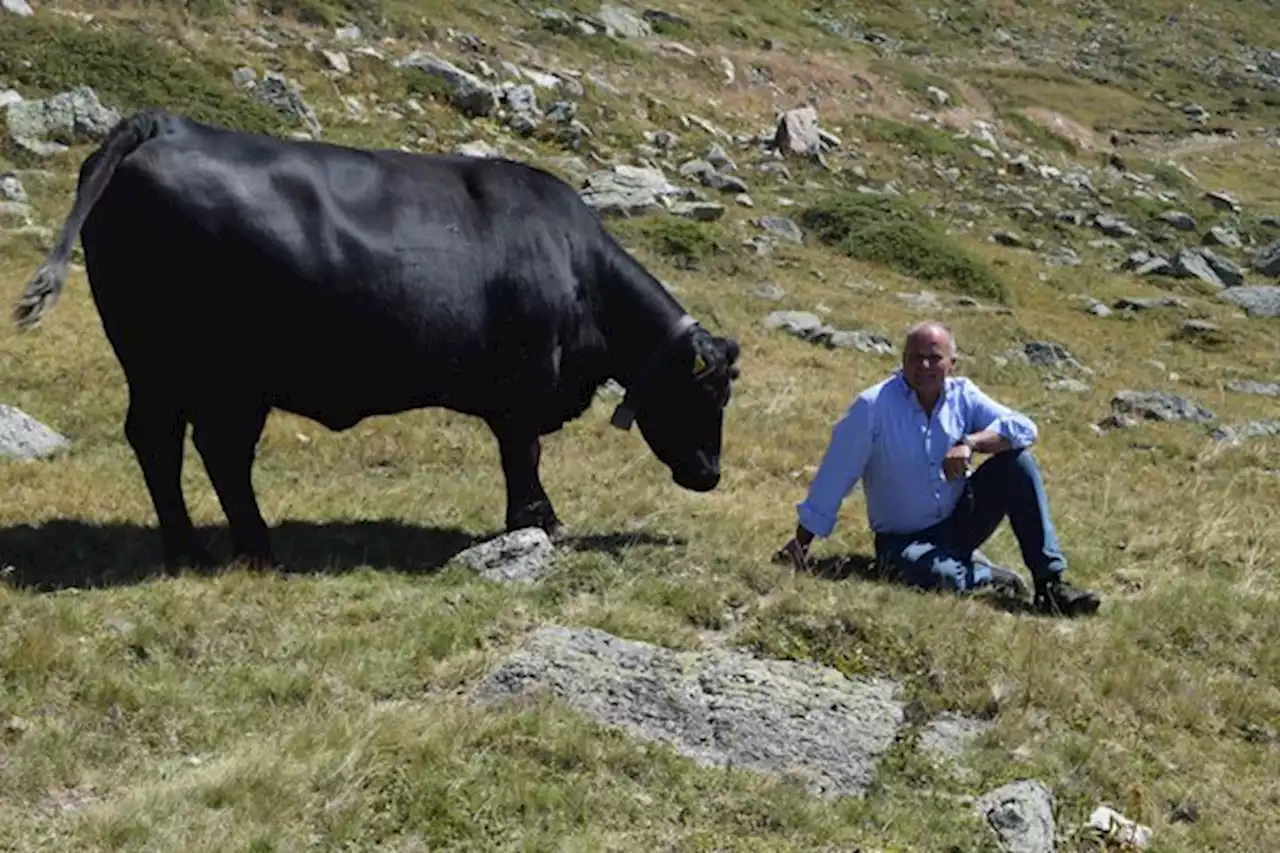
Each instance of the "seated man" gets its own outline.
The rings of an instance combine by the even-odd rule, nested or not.
[[[1008,517],[1035,585],[1034,605],[1042,612],[1071,616],[1095,612],[1100,602],[1096,593],[1075,588],[1062,579],[1067,563],[1057,543],[1040,472],[1029,450],[1039,432],[1031,419],[992,400],[967,378],[952,377],[956,354],[955,340],[946,326],[933,321],[917,324],[906,334],[902,370],[859,394],[833,428],[830,442],[805,500],[797,506],[797,533],[776,555],[803,570],[812,538],[830,536],[841,504],[859,480],[863,480],[869,524],[874,534],[877,563],[894,567],[910,586],[964,591],[1002,581],[1022,587],[1021,579],[1000,577],[1003,572],[973,558],[974,551],[991,536],[1002,519]],[[994,454],[969,476],[972,456],[975,452]]]

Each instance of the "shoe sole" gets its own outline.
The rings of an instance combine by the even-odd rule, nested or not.
[[[1052,606],[1047,606],[1037,603],[1037,611],[1045,615],[1069,618],[1092,615],[1100,608],[1100,600],[1089,598],[1085,598],[1074,603],[1067,608]]]

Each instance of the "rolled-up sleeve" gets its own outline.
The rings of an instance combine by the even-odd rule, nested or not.
[[[972,432],[993,430],[1009,441],[1014,449],[1022,449],[1032,445],[1038,440],[1038,427],[1034,421],[1026,415],[994,400],[970,380],[965,384],[965,396],[968,415],[967,431]]]
[[[832,429],[829,443],[804,501],[796,505],[799,524],[817,536],[826,538],[834,529],[840,507],[863,473],[872,448],[872,402],[860,396],[848,408]]]

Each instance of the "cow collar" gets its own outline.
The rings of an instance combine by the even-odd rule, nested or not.
[[[636,407],[634,403],[634,396],[642,387],[668,347],[684,336],[692,328],[698,324],[696,320],[686,312],[675,324],[665,340],[656,347],[628,384],[625,396],[615,409],[610,424],[622,430],[629,430],[636,418]]]

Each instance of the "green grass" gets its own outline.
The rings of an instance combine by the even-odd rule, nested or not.
[[[843,193],[815,203],[803,211],[800,220],[802,225],[813,230],[819,239],[854,259],[886,266],[925,282],[943,282],[964,293],[1004,301],[1010,297],[1007,286],[987,263],[966,250],[906,201],[889,196]]]
[[[1190,127],[1184,118],[1164,105],[1146,100],[1123,88],[1103,85],[1089,80],[1080,80],[1059,69],[992,68],[974,72],[967,77],[995,104],[1006,109],[1037,107],[1064,113],[1072,116],[1097,132],[1105,133],[1114,130],[1137,132],[1159,132]]]
[[[954,138],[951,133],[921,124],[901,122],[885,119],[872,119],[862,131],[868,142],[889,144],[923,156],[957,158],[968,155],[969,150],[967,141]]]
[[[193,117],[248,131],[283,132],[286,128],[284,117],[235,88],[231,75],[235,64],[213,56],[190,57],[125,24],[114,27],[87,27],[72,20],[49,16],[35,16],[28,18],[10,18],[0,30],[0,75],[21,86],[32,96],[50,95],[78,81],[91,81],[102,102],[125,114],[144,107],[159,106],[187,113]]]
[[[504,494],[495,442],[480,422],[439,410],[370,419],[343,435],[280,413],[268,420],[253,478],[287,575],[237,570],[160,577],[153,508],[122,430],[127,395],[81,271],[72,271],[64,298],[39,329],[23,336],[0,324],[0,397],[70,436],[72,452],[40,463],[0,462],[0,734],[0,848],[8,850],[881,850],[992,850],[989,831],[959,802],[1015,778],[1038,777],[1054,790],[1062,850],[1091,849],[1074,831],[1101,802],[1155,828],[1155,851],[1269,853],[1280,830],[1275,798],[1280,676],[1280,537],[1267,508],[1280,504],[1274,439],[1215,447],[1206,427],[1163,423],[1098,435],[1092,430],[1119,388],[1181,392],[1214,411],[1223,425],[1274,416],[1274,401],[1227,391],[1226,379],[1273,377],[1278,330],[1181,285],[1107,271],[1085,245],[1096,233],[1055,224],[1031,232],[1070,242],[1092,260],[1079,268],[1045,267],[1036,254],[984,243],[995,222],[951,233],[923,210],[945,196],[929,182],[934,164],[962,168],[946,201],[977,199],[997,183],[1020,184],[947,133],[906,123],[920,80],[954,80],[974,115],[986,114],[1053,164],[1098,167],[1102,152],[1075,150],[1018,112],[1039,105],[1089,127],[1179,130],[1180,120],[1147,96],[1186,71],[1103,84],[1047,68],[996,68],[973,52],[1000,27],[1074,51],[1089,24],[1075,5],[1003,2],[953,10],[950,24],[930,25],[923,4],[827,4],[822,14],[930,46],[932,57],[896,57],[875,66],[893,85],[868,93],[852,79],[875,59],[873,46],[825,33],[790,2],[686,3],[687,32],[660,33],[693,46],[698,58],[548,32],[515,6],[394,3],[380,8],[316,0],[279,6],[277,18],[216,3],[149,5],[166,13],[142,29],[136,2],[65,0],[0,25],[0,82],[33,97],[88,83],[117,110],[154,103],[234,126],[288,131],[230,81],[236,66],[277,67],[303,82],[330,139],[450,149],[463,137],[500,138],[498,122],[467,122],[422,91],[423,116],[406,108],[413,78],[331,40],[331,27],[354,17],[390,59],[424,46],[467,65],[448,28],[480,34],[504,59],[606,74],[622,95],[604,95],[585,81],[583,163],[626,162],[644,130],[677,130],[684,141],[663,169],[704,154],[712,139],[677,122],[692,112],[745,136],[771,124],[774,110],[817,96],[822,124],[852,143],[820,165],[789,160],[789,183],[755,171],[756,154],[726,143],[757,206],[732,204],[715,224],[658,215],[608,224],[703,322],[741,341],[743,374],[727,416],[723,485],[707,496],[680,491],[635,433],[612,429],[603,403],[544,443],[543,481],[574,536],[540,585],[512,588],[480,580],[447,560],[462,547],[501,528]],[[885,377],[897,359],[815,346],[760,324],[773,309],[818,311],[834,325],[890,335],[936,312],[957,330],[964,374],[1040,424],[1038,455],[1072,577],[1106,598],[1097,618],[1071,624],[1011,615],[979,599],[920,594],[884,582],[793,575],[768,559],[785,539],[834,421],[856,391]],[[967,756],[973,778],[957,778],[917,756],[909,727],[865,800],[825,803],[782,781],[696,764],[541,699],[483,711],[465,705],[466,691],[538,624],[589,626],[678,649],[733,648],[900,680],[913,725],[941,710],[984,716],[993,726]],[[1263,138],[1218,142],[1149,138],[1120,155],[1182,197],[1174,206],[1262,240],[1261,215],[1280,214],[1280,172]],[[1238,34],[1263,44],[1273,12],[1251,0],[1204,10],[1156,0],[1110,5],[1121,27],[1166,38],[1132,41],[1137,71],[1159,47],[1173,57]],[[1048,372],[991,358],[1026,340],[1060,341],[1093,372],[1082,395],[1047,390]],[[82,146],[22,176],[40,224],[56,228],[70,203]],[[195,520],[221,554],[227,547],[224,517],[190,440],[182,480]],[[0,234],[1,291],[14,297],[42,258],[42,238]],[[819,560],[870,553],[862,497],[853,495]],[[1080,299],[1162,295],[1165,283],[1192,305],[1097,319]],[[806,241],[760,256],[747,246],[761,215],[794,216]],[[910,199],[851,194],[855,163],[869,178],[910,177]],[[330,79],[308,41],[348,52],[355,73]],[[1224,335],[1204,343],[1176,334],[1188,316],[1219,322]],[[1213,214],[1200,195],[1226,189],[1245,202],[1243,215]],[[244,31],[265,22],[281,50],[244,53]],[[998,561],[1021,565],[1007,525],[983,549]],[[1144,224],[1156,207],[1114,190],[1115,209]],[[1009,315],[949,307],[962,294],[1015,306]],[[947,307],[920,311],[894,294],[933,290]],[[1239,93],[1194,90],[1216,115]],[[368,125],[343,118],[346,94],[367,105]],[[787,295],[773,303],[749,295],[762,282],[778,282]],[[552,140],[522,140],[539,158],[567,153]],[[95,12],[91,25],[57,15],[55,7]],[[1196,823],[1171,818],[1177,803],[1197,806]],[[735,62],[737,81],[723,83],[718,53]],[[752,66],[769,69],[773,83],[749,83]],[[1169,11],[1184,24],[1159,30]]]
[[[1044,151],[1058,151],[1073,155],[1079,153],[1079,146],[1072,140],[1055,132],[1032,119],[1018,109],[1006,109],[1001,113],[1004,119],[1022,140]]]

